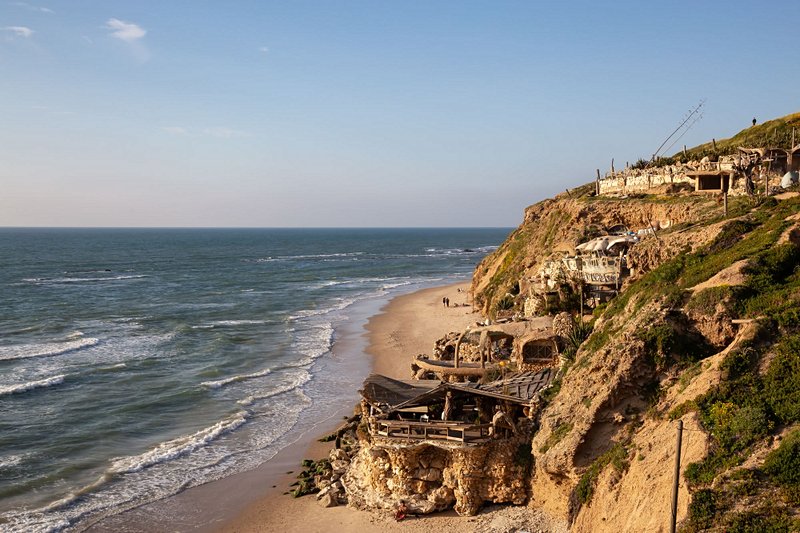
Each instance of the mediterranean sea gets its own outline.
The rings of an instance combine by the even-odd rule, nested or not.
[[[353,392],[351,381],[364,376],[345,376],[330,359],[339,329],[367,319],[364,313],[400,293],[468,279],[479,260],[505,239],[510,229],[26,229],[0,228],[0,529],[7,531],[81,530],[97,520],[174,494],[197,485],[258,467],[287,445],[286,434],[325,417],[325,406],[333,399]],[[366,368],[369,364],[364,354],[353,354]]]

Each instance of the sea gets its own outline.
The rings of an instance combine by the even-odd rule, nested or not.
[[[348,333],[361,335],[367,319],[394,295],[468,279],[478,262],[507,236],[509,229],[68,229],[0,228],[0,530],[13,532],[80,531],[106,517],[174,495],[190,487],[257,468],[294,441],[292,435],[330,418],[331,406],[356,395],[358,386],[369,370],[369,359],[357,342],[348,350],[336,350],[337,343]]]

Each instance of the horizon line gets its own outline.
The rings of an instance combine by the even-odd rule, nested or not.
[[[129,229],[146,230],[169,229],[182,229],[191,230],[195,229],[214,230],[221,230],[232,229],[247,230],[306,229],[324,230],[325,229],[345,229],[349,230],[366,229],[512,229],[517,226],[0,226],[0,230],[11,229]]]

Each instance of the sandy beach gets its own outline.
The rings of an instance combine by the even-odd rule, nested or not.
[[[479,319],[480,315],[473,313],[467,299],[469,283],[463,283],[422,290],[394,298],[376,315],[371,318],[366,326],[368,338],[367,352],[373,357],[373,372],[401,379],[410,379],[410,361],[415,354],[431,352],[434,341],[450,331],[460,330]],[[453,511],[409,520],[397,523],[386,513],[361,512],[348,507],[322,508],[313,496],[294,498],[283,494],[294,480],[294,476],[283,473],[273,489],[245,508],[228,522],[212,530],[226,533],[265,532],[303,532],[358,531],[362,533],[385,531],[428,531],[433,528],[450,528],[456,525],[462,528],[480,519],[458,517]],[[324,456],[332,446],[311,440],[302,457],[317,458]],[[288,470],[298,470],[299,451],[297,447],[280,455],[293,457],[296,461]],[[442,303],[442,297],[450,297],[451,307],[445,307]],[[281,466],[291,465],[281,458]]]

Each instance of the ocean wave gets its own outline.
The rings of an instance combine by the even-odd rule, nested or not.
[[[423,250],[429,254],[444,255],[468,255],[482,253],[487,253],[495,250],[499,247],[495,245],[490,245],[488,246],[483,246],[472,248],[427,248]],[[427,256],[426,254],[421,256]]]
[[[356,258],[365,254],[365,252],[345,252],[341,253],[317,254],[286,255],[288,256],[283,256],[258,258],[250,261],[258,263],[275,262],[316,259],[327,260],[339,260],[343,258],[351,259]]]
[[[205,324],[190,327],[193,329],[212,329],[218,327],[232,327],[246,325],[263,325],[269,323],[264,320],[218,320],[220,321],[215,321]]]
[[[146,275],[117,275],[119,276],[101,277],[72,277],[50,278],[24,278],[22,281],[30,283],[41,284],[58,284],[81,283],[89,283],[138,279],[149,277]]]
[[[115,459],[108,471],[112,474],[123,474],[137,472],[154,465],[168,461],[192,452],[207,445],[221,436],[236,429],[246,423],[249,413],[242,411],[197,432],[190,435],[179,437],[160,444],[154,448],[140,455],[120,458]]]
[[[0,470],[11,468],[17,466],[22,463],[28,454],[18,454],[16,455],[9,455],[4,457],[0,457]]]
[[[368,278],[359,278],[339,279],[327,280],[307,285],[310,290],[318,289],[322,289],[330,287],[349,286],[359,286],[369,284],[387,283],[388,281],[391,287],[410,284],[411,282],[409,277],[372,277]]]
[[[271,369],[266,369],[258,372],[247,374],[237,375],[227,378],[219,380],[202,382],[201,385],[211,389],[217,389],[229,384],[265,376],[271,373]]]
[[[304,328],[295,332],[295,338],[292,344],[292,349],[305,357],[296,361],[285,365],[285,367],[303,367],[309,364],[319,357],[329,352],[333,344],[333,340],[335,331],[332,323],[325,323],[315,324],[307,328]]]
[[[296,312],[295,314],[289,315],[288,320],[293,321],[300,319],[325,315],[337,311],[343,310],[356,302],[357,298],[337,298],[335,304],[330,306],[317,309],[306,309]]]
[[[64,342],[36,344],[28,344],[0,347],[0,361],[61,355],[97,345],[100,341],[96,338],[80,338],[75,340]]]
[[[50,387],[63,383],[66,376],[64,375],[59,375],[39,380],[20,384],[4,386],[0,386],[0,396],[3,396],[23,393],[34,389]]]
[[[311,378],[310,372],[302,372],[296,379],[291,382],[277,388],[266,393],[250,395],[242,399],[237,401],[237,404],[244,406],[249,406],[257,401],[266,399],[295,390],[308,382]]]

